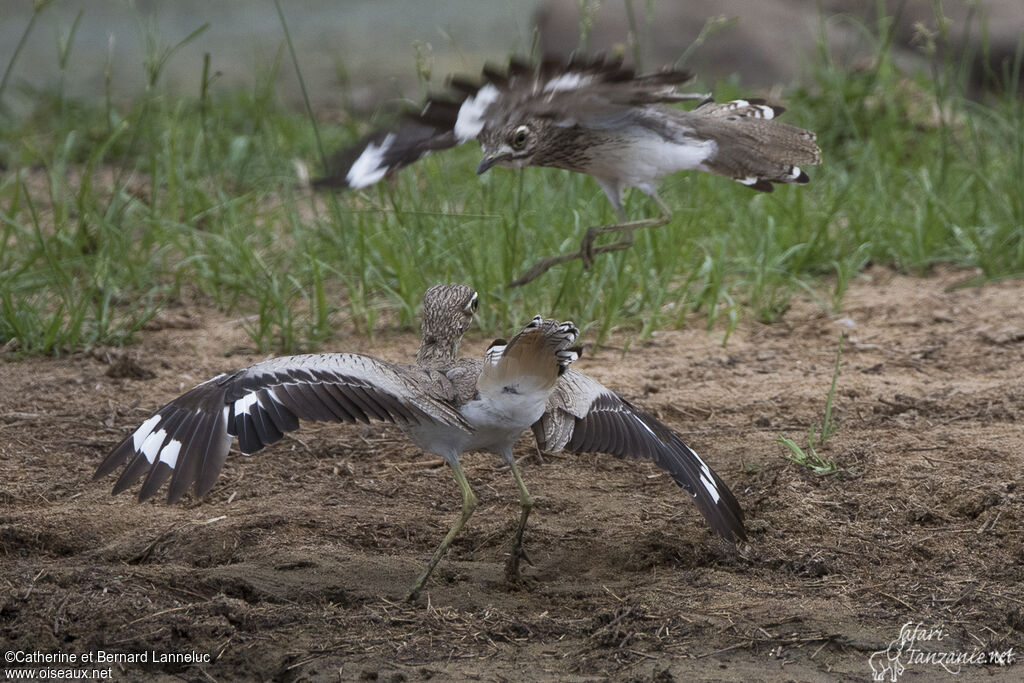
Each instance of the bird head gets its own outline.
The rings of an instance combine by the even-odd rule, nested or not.
[[[511,122],[498,127],[483,130],[479,138],[484,155],[477,169],[477,173],[482,174],[494,165],[510,168],[519,168],[532,164],[541,142],[545,126],[542,120],[534,119]]]
[[[446,341],[458,348],[458,341],[471,326],[478,307],[478,294],[471,288],[464,285],[451,284],[433,286],[426,291],[423,298],[422,323],[422,338],[432,344],[438,344]]]

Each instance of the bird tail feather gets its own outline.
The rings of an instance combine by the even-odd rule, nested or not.
[[[570,322],[544,320],[538,315],[518,334],[510,341],[496,340],[488,349],[477,385],[482,394],[490,392],[523,393],[538,391],[547,392],[551,391],[566,368],[579,357],[581,349],[574,345],[580,331]]]
[[[708,171],[733,179],[753,189],[768,192],[773,191],[773,183],[807,183],[810,179],[800,166],[821,164],[821,152],[813,132],[773,120],[784,111],[781,107],[769,106],[761,100],[739,100],[725,103],[708,102],[692,111],[689,121],[698,136],[715,141],[717,151],[713,158],[704,163]]]

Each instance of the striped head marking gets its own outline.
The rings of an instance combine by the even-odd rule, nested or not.
[[[510,168],[519,168],[533,164],[538,150],[542,148],[546,133],[551,123],[541,118],[533,118],[528,120],[512,122],[495,128],[484,128],[479,137],[483,153],[483,157],[476,172],[480,175],[495,165]]]
[[[474,315],[478,308],[478,294],[468,286],[455,284],[433,286],[426,291],[423,298],[422,327],[423,336],[433,339],[444,339],[454,336],[460,336],[470,328]]]

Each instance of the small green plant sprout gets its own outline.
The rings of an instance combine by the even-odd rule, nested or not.
[[[793,440],[780,434],[777,438],[777,442],[785,446],[789,451],[783,455],[789,460],[797,464],[809,468],[818,475],[832,474],[838,471],[836,463],[821,456],[817,449],[823,447],[831,436],[835,434],[837,427],[832,415],[833,403],[840,369],[842,346],[845,339],[845,333],[841,333],[837,350],[831,384],[826,401],[824,415],[820,428],[816,431],[816,425],[812,424],[809,428],[807,449],[802,448]]]

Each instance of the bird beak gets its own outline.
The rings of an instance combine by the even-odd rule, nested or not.
[[[478,175],[482,174],[501,161],[507,160],[511,156],[507,153],[501,152],[496,152],[494,153],[486,154],[477,167],[476,172]]]

